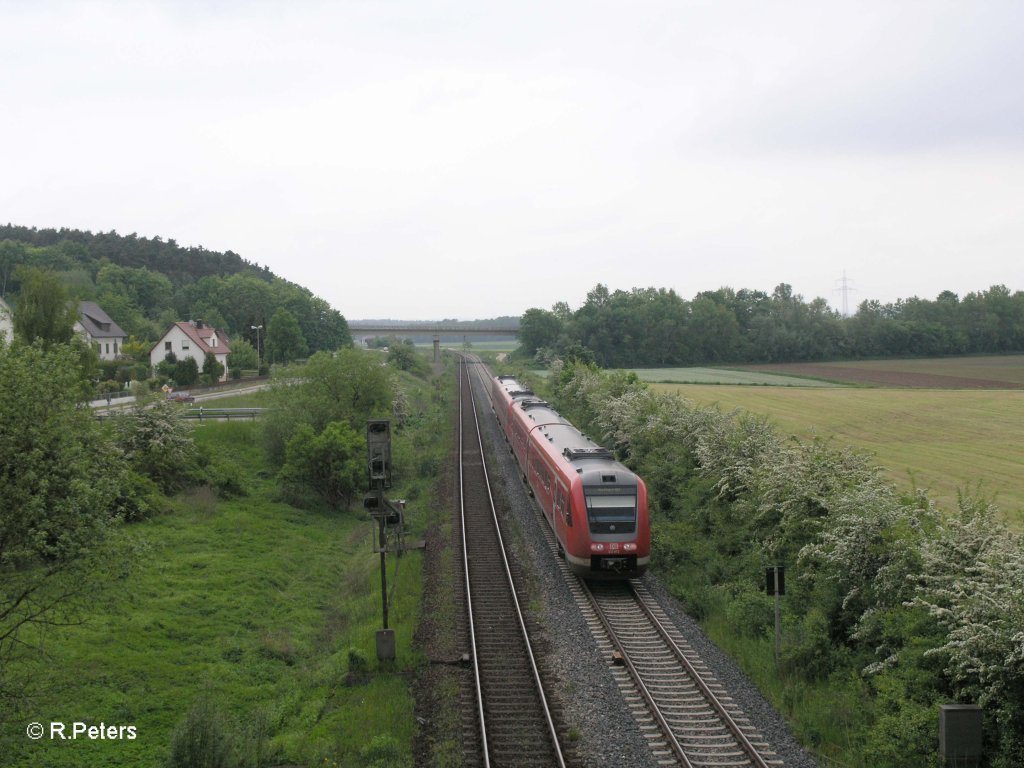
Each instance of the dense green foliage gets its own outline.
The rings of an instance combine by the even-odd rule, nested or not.
[[[118,451],[105,437],[90,413],[77,407],[75,395],[78,379],[75,351],[66,345],[54,345],[46,351],[40,345],[0,344],[0,711],[4,700],[14,693],[4,671],[16,654],[41,644],[40,627],[72,621],[77,602],[105,576],[110,563],[105,560],[117,519],[118,500],[127,482]]]
[[[22,267],[15,272],[15,277],[21,285],[18,300],[12,319],[14,332],[17,337],[30,344],[38,340],[46,346],[71,342],[73,327],[78,314],[69,302],[69,295],[59,280],[50,272],[29,267]]]
[[[294,315],[285,308],[278,308],[267,325],[266,340],[266,350],[267,358],[270,363],[287,363],[306,357],[308,352],[308,347],[298,322]]]
[[[257,351],[253,345],[243,339],[239,339],[231,341],[231,351],[227,357],[228,368],[232,373],[239,372],[243,370],[258,370],[259,366],[259,362]]]
[[[788,681],[788,699],[775,703],[790,709],[805,691],[825,680],[837,701],[844,696],[861,702],[848,713],[844,762],[879,768],[930,764],[936,754],[937,704],[955,702],[982,704],[986,718],[986,765],[1003,768],[1024,763],[1024,542],[999,523],[985,500],[962,497],[958,515],[944,518],[922,494],[901,498],[865,456],[819,441],[784,440],[761,418],[700,408],[676,396],[654,394],[632,374],[603,374],[591,367],[575,364],[554,376],[552,397],[587,432],[600,436],[645,478],[649,488],[656,568],[692,613],[710,622],[726,622],[731,636],[770,648],[771,602],[760,592],[765,565],[786,564],[788,593],[783,602],[784,644],[778,676]],[[841,747],[798,718],[797,731],[817,749],[835,756]]]
[[[589,355],[604,367],[643,367],[715,363],[804,361],[846,358],[921,355],[927,356],[1024,351],[1024,291],[1012,292],[1000,285],[961,297],[947,290],[931,301],[915,297],[884,305],[876,301],[863,301],[854,317],[843,318],[820,297],[808,303],[787,284],[778,285],[770,295],[759,291],[723,289],[702,292],[688,302],[670,290],[650,288],[611,292],[600,284],[588,293],[585,303],[573,313],[563,302],[550,311],[532,307],[523,315],[519,337],[521,355],[547,361],[554,358],[587,360]]]
[[[330,422],[318,436],[309,424],[299,424],[286,446],[286,460],[279,475],[283,491],[302,507],[306,495],[311,492],[330,508],[343,510],[349,506],[356,491],[365,487],[366,471],[366,440],[346,422]]]
[[[16,306],[22,285],[18,269],[27,266],[55,273],[72,299],[97,301],[117,324],[136,339],[153,344],[173,322],[198,318],[227,333],[231,339],[245,338],[256,346],[256,325],[266,330],[274,313],[283,308],[294,316],[309,351],[332,350],[352,343],[347,324],[341,314],[306,289],[275,276],[266,268],[251,264],[232,252],[218,253],[195,247],[184,248],[171,241],[72,230],[39,230],[9,225],[0,227],[0,295]]]
[[[420,597],[420,554],[388,558],[389,616],[397,638],[398,660],[379,664],[374,655],[374,630],[380,626],[379,558],[371,546],[376,531],[363,514],[342,514],[320,508],[300,510],[281,502],[277,477],[280,463],[269,460],[260,443],[261,424],[248,422],[204,423],[191,430],[193,465],[213,488],[195,485],[171,497],[168,511],[123,528],[145,551],[128,583],[94,596],[82,609],[84,623],[49,634],[46,658],[25,655],[2,669],[39,682],[32,704],[12,710],[0,703],[0,718],[11,717],[0,732],[1,763],[20,767],[203,765],[256,768],[285,764],[350,768],[411,766],[412,741],[416,726],[409,683],[423,661],[412,644]],[[440,465],[448,451],[448,382],[427,382],[383,366],[379,355],[355,355],[337,369],[345,382],[332,392],[348,394],[350,407],[391,402],[345,390],[363,373],[371,383],[389,383],[402,403],[401,428],[394,430],[395,497],[408,499],[408,535],[421,536],[428,521],[445,508],[431,497]],[[24,725],[34,719],[134,724],[140,737],[131,742],[81,741],[73,745],[25,738]],[[209,467],[221,478],[230,471],[249,494],[245,499],[224,498]],[[297,379],[288,384],[302,403],[326,405],[330,395],[303,390]],[[329,377],[333,359],[325,355],[311,361],[310,375]],[[133,428],[128,416],[108,427],[114,435]],[[166,438],[152,432],[140,424],[158,444]],[[359,368],[363,356],[374,364]]]
[[[423,378],[430,373],[430,367],[426,360],[416,349],[412,343],[402,340],[393,340],[388,349],[387,362],[400,370],[408,371]]]
[[[333,355],[319,353],[311,357],[307,364],[277,371],[268,398],[268,411],[262,422],[264,444],[273,464],[280,466],[285,462],[287,444],[301,425],[308,425],[318,435],[332,422],[346,422],[356,431],[364,430],[368,418],[386,418],[391,415],[395,398],[392,370],[383,366],[377,355],[353,349],[344,349]]]
[[[31,345],[16,340],[13,344],[0,343],[0,713],[8,713],[21,697],[33,695],[37,688],[34,676],[20,677],[49,641],[52,628],[76,623],[88,610],[88,602],[115,586],[136,565],[136,553],[119,524],[163,514],[172,507],[167,495],[192,486],[207,486],[214,495],[228,497],[246,493],[236,467],[222,457],[198,450],[176,407],[161,400],[138,403],[135,409],[101,423],[79,401],[84,374],[80,345],[37,342]]]

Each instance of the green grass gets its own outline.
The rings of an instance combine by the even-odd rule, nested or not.
[[[830,387],[841,386],[835,383],[801,377],[752,371],[733,370],[720,368],[698,367],[685,367],[681,368],[642,368],[632,369],[641,380],[649,382],[710,384],[758,385],[796,387]]]
[[[203,401],[196,404],[211,408],[264,407],[268,405],[269,399],[266,391],[258,391],[243,394],[220,397]]]
[[[253,424],[229,423],[198,426],[195,439],[227,454],[247,470],[250,496],[221,502],[201,490],[177,499],[175,513],[127,527],[127,533],[148,548],[134,576],[92,599],[85,624],[52,632],[47,641],[48,659],[38,661],[33,672],[43,691],[30,710],[5,723],[0,742],[4,766],[158,766],[166,754],[173,729],[200,695],[207,695],[240,731],[258,712],[270,723],[269,747],[277,763],[321,764],[325,757],[342,766],[358,765],[357,750],[376,734],[390,733],[409,751],[415,722],[406,677],[420,661],[411,648],[420,594],[420,555],[403,557],[390,619],[398,638],[398,660],[394,667],[377,668],[374,636],[381,623],[378,558],[372,551],[372,528],[360,513],[310,513],[273,501],[272,469],[264,467]],[[133,741],[29,741],[23,730],[32,720],[135,725],[139,736]],[[370,661],[372,681],[359,687],[345,686],[349,647],[360,648]]]
[[[973,488],[980,482],[983,493],[993,494],[1006,519],[1018,529],[1024,526],[1024,398],[1019,391],[997,390],[873,389],[857,388],[806,389],[654,384],[655,389],[679,393],[701,404],[717,404],[724,410],[739,408],[768,415],[781,430],[804,438],[825,437],[869,451],[899,487],[909,487],[911,477],[945,508],[954,508],[959,488]]]
[[[857,679],[839,681],[837,685],[827,680],[810,682],[778,670],[774,660],[774,640],[769,637],[752,636],[737,632],[736,627],[720,613],[709,617],[702,625],[709,638],[731,658],[736,659],[758,688],[787,720],[800,743],[819,757],[822,765],[839,765],[848,768],[872,768],[860,758],[861,748],[855,733],[865,726],[865,718],[869,717],[870,707],[863,684]]]

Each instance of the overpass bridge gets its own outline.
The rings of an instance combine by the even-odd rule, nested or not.
[[[475,326],[469,327],[451,325],[424,323],[403,323],[393,324],[353,321],[348,324],[353,338],[364,339],[382,335],[389,336],[429,336],[433,337],[434,362],[440,361],[440,342],[443,337],[464,341],[471,336],[495,336],[503,338],[516,338],[520,328]]]

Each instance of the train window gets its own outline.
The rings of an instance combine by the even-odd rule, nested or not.
[[[605,492],[598,495],[585,492],[586,505],[590,529],[591,533],[633,533],[636,527],[637,499],[634,489],[616,489],[620,492],[613,495],[607,493],[608,488],[601,488]]]

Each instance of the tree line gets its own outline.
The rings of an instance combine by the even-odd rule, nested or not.
[[[289,282],[231,252],[220,253],[199,248],[183,248],[171,240],[63,229],[38,230],[9,225],[0,227],[0,294],[17,308],[18,296],[32,269],[54,274],[71,300],[95,300],[145,351],[175,322],[197,318],[227,333],[233,342],[244,340],[254,348],[263,346],[273,325],[278,326],[280,341],[267,347],[264,360],[284,362],[323,350],[333,350],[352,343],[346,319],[321,298],[302,286]]]
[[[962,296],[943,290],[934,301],[915,297],[885,304],[874,300],[862,301],[853,317],[845,317],[830,308],[823,297],[807,301],[787,284],[779,284],[770,294],[756,290],[724,288],[701,292],[688,302],[672,290],[649,288],[611,291],[599,283],[575,312],[562,301],[549,310],[531,307],[522,317],[519,336],[521,356],[534,357],[545,363],[555,358],[593,361],[604,367],[640,367],[757,362],[772,363],[897,356],[934,356],[1024,351],[1024,292],[998,285]]]

